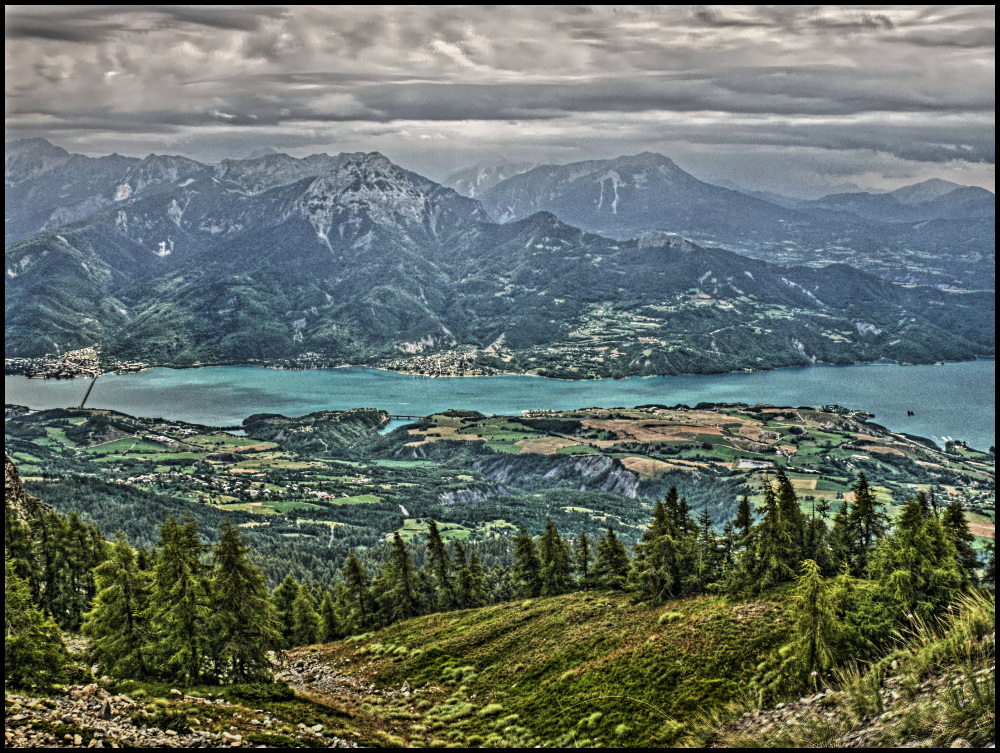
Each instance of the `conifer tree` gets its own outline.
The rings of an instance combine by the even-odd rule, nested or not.
[[[204,549],[197,532],[197,522],[189,518],[181,525],[171,515],[160,528],[159,550],[153,572],[153,585],[150,612],[153,629],[158,638],[150,650],[158,658],[157,667],[166,677],[175,678],[187,683],[193,683],[200,678],[205,668],[208,646],[206,625],[209,614],[208,597],[204,575],[205,567],[201,560]]]
[[[752,560],[756,571],[747,573],[749,584],[753,590],[760,592],[795,579],[794,562],[801,548],[795,541],[795,530],[782,513],[777,495],[771,484],[767,483],[764,488],[764,514],[754,533],[755,552]]]
[[[856,577],[862,574],[858,568],[855,556],[855,548],[852,542],[857,539],[853,527],[853,521],[848,500],[844,499],[833,516],[833,523],[828,538],[830,553],[835,568],[840,569],[847,567],[849,572]]]
[[[806,520],[794,488],[784,472],[779,469],[776,474],[777,482],[777,498],[780,524],[785,535],[791,539],[788,564],[794,571],[799,567],[799,563],[803,561],[805,552]]]
[[[668,516],[666,500],[656,502],[651,522],[634,549],[631,578],[633,587],[646,597],[661,601],[674,597],[679,593],[681,576],[677,546],[677,539],[680,534],[672,519]]]
[[[620,590],[625,588],[631,564],[625,547],[618,538],[613,529],[609,526],[606,533],[599,541],[597,547],[597,554],[594,564],[593,573],[596,583],[601,587]]]
[[[989,542],[986,546],[986,559],[982,581],[984,584],[995,587],[995,546],[994,542]]]
[[[67,630],[75,630],[79,629],[83,614],[88,608],[95,593],[93,571],[106,557],[106,544],[95,526],[86,524],[74,508],[66,519],[61,546],[63,554],[63,567],[59,575],[63,602],[61,607],[64,617],[61,622]]]
[[[691,509],[685,497],[679,497],[676,486],[671,486],[663,501],[667,517],[668,517],[681,536],[696,533],[696,526],[691,516]]]
[[[837,619],[818,565],[813,560],[807,560],[802,563],[790,604],[790,611],[793,624],[792,641],[780,649],[777,656],[777,665],[765,673],[763,680],[768,689],[778,693],[799,690],[809,685],[815,690],[837,662],[836,650],[839,634]]]
[[[318,643],[321,638],[322,625],[320,615],[316,610],[315,605],[307,588],[301,586],[298,594],[292,605],[292,632],[291,641],[293,646],[303,646]]]
[[[435,589],[438,608],[444,610],[454,609],[457,604],[455,589],[453,579],[453,568],[445,545],[435,521],[431,519],[428,530],[427,553],[427,568]]]
[[[715,532],[711,514],[706,504],[699,516],[697,523],[697,536],[694,542],[695,548],[694,565],[689,592],[703,592],[709,584],[716,579],[719,569],[719,547],[718,538]]]
[[[838,568],[830,544],[830,532],[824,520],[812,514],[807,520],[806,524],[804,546],[804,553],[807,558],[817,563],[823,575],[828,577],[834,575]]]
[[[542,589],[541,566],[535,543],[525,528],[521,525],[518,536],[513,537],[514,549],[514,563],[512,572],[517,594],[524,597],[535,597],[541,595]]]
[[[39,595],[39,583],[34,542],[28,524],[19,518],[9,498],[5,498],[5,557],[11,560],[14,571],[28,586],[32,598],[37,602]]]
[[[111,557],[95,569],[94,576],[98,591],[91,610],[85,616],[82,630],[91,640],[90,649],[100,672],[116,678],[147,679],[151,674],[146,650],[153,638],[148,620],[150,603],[151,575],[139,568],[135,551],[128,544],[123,533],[119,532],[112,547]]]
[[[585,589],[591,587],[591,571],[592,554],[590,542],[585,532],[581,531],[574,548],[574,569],[576,573],[578,586]]]
[[[736,546],[737,534],[732,522],[727,520],[723,527],[722,535],[719,538],[718,551],[719,555],[720,581],[725,581],[730,575],[736,563]]]
[[[953,543],[936,516],[931,513],[925,496],[920,494],[905,503],[891,535],[881,540],[871,559],[870,573],[905,612],[920,618],[928,618],[940,612],[954,597],[962,585],[963,579]]]
[[[415,574],[415,570],[405,544],[397,531],[393,536],[389,558],[385,565],[386,578],[388,585],[387,597],[389,604],[389,617],[391,621],[407,619],[421,613],[421,606]]]
[[[571,570],[569,552],[565,542],[561,537],[551,519],[547,519],[544,534],[540,539],[538,545],[542,586],[541,591],[542,595],[556,595],[568,592],[572,586]]]
[[[450,555],[454,573],[454,583],[456,603],[457,608],[462,609],[469,607],[469,599],[467,591],[468,581],[468,560],[465,549],[459,541],[453,541],[451,545],[451,551]]]
[[[340,621],[345,633],[353,634],[370,629],[373,625],[374,607],[369,576],[353,550],[349,553],[341,572],[342,581],[338,590],[338,601]]]
[[[978,583],[978,570],[980,563],[973,545],[975,539],[969,528],[961,502],[957,500],[953,500],[948,503],[941,516],[941,522],[945,532],[949,537],[955,549],[957,561],[962,572],[965,582],[974,584]]]
[[[852,488],[853,498],[853,506],[849,514],[847,528],[851,553],[852,568],[858,576],[862,576],[867,573],[871,553],[878,541],[886,535],[888,527],[888,516],[882,511],[882,507],[869,485],[865,474],[861,472]]]
[[[732,523],[737,539],[739,545],[745,547],[745,543],[750,535],[751,528],[753,524],[753,513],[749,497],[745,495],[739,499],[737,511]]]
[[[287,574],[281,582],[274,590],[271,595],[271,599],[282,640],[282,647],[290,647],[291,643],[293,621],[292,606],[299,593],[299,584],[291,574]]]
[[[468,566],[463,577],[466,581],[463,587],[468,599],[468,606],[473,607],[481,606],[487,603],[486,574],[477,552],[473,549],[470,554]]]
[[[482,606],[486,601],[485,588],[485,574],[475,548],[467,555],[464,547],[457,541],[453,543],[453,561],[457,570],[456,585],[456,592],[460,608],[468,608]]]
[[[335,605],[330,591],[325,589],[324,594],[318,609],[321,622],[321,641],[324,643],[329,643],[339,639],[342,635],[337,617]]]
[[[238,682],[252,682],[270,676],[270,665],[267,655],[268,650],[280,647],[282,637],[275,609],[268,596],[266,584],[259,570],[249,562],[248,553],[236,527],[227,519],[223,522],[220,538],[213,551],[211,581],[211,613],[208,626],[213,658],[218,676]]]
[[[50,617],[46,617],[33,601],[28,583],[18,575],[10,558],[5,556],[5,685],[14,688],[46,688],[62,679],[67,657],[59,629]]]

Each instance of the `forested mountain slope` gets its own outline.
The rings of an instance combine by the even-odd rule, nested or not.
[[[42,228],[5,248],[5,357],[37,357],[98,344],[102,356],[165,365],[283,360],[316,364],[364,363],[416,370],[432,367],[449,370],[461,358],[476,372],[516,371],[574,377],[717,372],[829,361],[839,363],[887,358],[918,363],[994,352],[992,293],[964,294],[896,285],[843,265],[815,268],[774,265],[662,233],[616,241],[574,228],[546,211],[495,225],[480,203],[399,167],[377,153],[293,159],[280,154],[210,166],[176,157],[90,159],[42,149],[29,164],[24,147],[9,169],[12,224],[27,227],[27,212],[45,209],[44,195],[73,199],[89,182],[107,185],[84,209],[53,208]],[[664,162],[664,180],[771,213],[788,210],[702,183]],[[719,221],[741,223],[738,213],[714,208]],[[645,212],[662,214],[651,198]]]

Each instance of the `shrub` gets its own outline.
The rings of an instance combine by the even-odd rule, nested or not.
[[[235,699],[253,701],[264,701],[277,702],[290,700],[294,698],[295,694],[291,687],[285,682],[235,684],[225,688],[223,694],[230,700]]]

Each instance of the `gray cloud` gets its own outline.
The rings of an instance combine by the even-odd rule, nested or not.
[[[733,171],[785,158],[805,168],[807,153],[824,165],[836,164],[872,181],[871,164],[926,175],[969,170],[991,188],[994,143],[994,11],[992,7],[788,7],[748,6],[647,8],[478,6],[438,7],[190,6],[8,6],[6,17],[6,123],[9,137],[45,136],[77,151],[161,151],[167,146],[195,157],[212,158],[265,145],[290,150],[379,149],[435,175],[493,154],[516,159],[562,161],[650,148],[712,166],[711,152],[725,152]]]

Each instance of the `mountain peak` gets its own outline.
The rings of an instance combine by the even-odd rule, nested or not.
[[[930,179],[897,189],[888,193],[901,204],[912,205],[924,203],[941,197],[957,189],[964,188],[966,186],[938,178]]]
[[[382,173],[391,172],[398,170],[398,166],[381,153],[376,151],[365,153],[359,152],[346,155],[341,167],[345,169],[357,169],[367,171],[373,171]]]
[[[37,137],[17,140],[5,143],[5,184],[10,185],[27,180],[57,168],[69,161],[72,155],[66,150],[55,145],[43,138]]]

